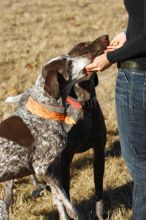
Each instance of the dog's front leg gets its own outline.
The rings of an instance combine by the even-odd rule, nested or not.
[[[45,188],[46,190],[46,184],[39,183],[38,180],[35,175],[31,175],[30,178],[31,176],[31,180],[33,184],[35,187],[35,188],[31,194],[31,196],[33,199],[37,198],[37,197],[42,195],[44,190]]]
[[[96,146],[94,149],[94,174],[95,190],[96,195],[95,208],[95,216],[96,216],[100,219],[104,219],[105,215],[106,216],[104,208],[103,197],[103,183],[104,167],[104,151],[99,149]]]
[[[69,220],[68,216],[67,215],[64,205],[63,206],[62,201],[60,201],[56,193],[56,192],[55,188],[51,185],[50,186],[53,197],[53,202],[55,206],[56,204],[59,214],[59,220]]]
[[[80,219],[79,214],[77,210],[73,206],[68,199],[64,190],[59,188],[59,187],[53,179],[45,175],[46,176],[41,176],[42,180],[43,180],[48,184],[54,187],[55,191],[56,191],[56,195],[58,195],[59,200],[62,201],[63,204],[67,212],[67,213],[71,219],[76,220],[80,220],[81,218]]]

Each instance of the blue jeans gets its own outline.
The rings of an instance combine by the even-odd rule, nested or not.
[[[121,151],[124,158],[129,169],[134,182],[133,192],[132,213],[132,220],[146,220],[146,72],[142,71],[141,72],[124,69],[120,69],[117,79],[116,86],[116,101],[117,119],[119,131],[121,147]]]

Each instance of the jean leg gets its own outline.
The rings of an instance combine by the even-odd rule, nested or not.
[[[130,128],[130,124],[129,105],[129,97],[130,89],[131,77],[129,73],[128,72],[120,71],[119,72],[116,84],[116,105],[117,117],[117,121],[119,132],[121,148],[121,151],[124,158],[128,167],[131,171],[132,167],[131,166],[132,156],[129,148],[131,141]]]
[[[146,110],[145,106],[146,102],[145,87],[145,78],[146,78],[144,73],[140,74],[133,74],[131,71],[125,70],[120,71],[117,79],[116,90],[116,101],[117,119],[119,131],[121,147],[121,151],[123,156],[130,171],[134,182],[133,195],[133,203],[132,207],[133,213],[132,220],[146,220],[146,192],[145,188],[146,184]]]

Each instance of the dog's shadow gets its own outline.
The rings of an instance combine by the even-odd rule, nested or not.
[[[121,149],[119,140],[117,140],[113,142],[112,145],[113,146],[111,146],[107,149],[105,149],[105,157],[120,157],[121,155]]]
[[[74,160],[71,166],[72,166],[73,171],[74,169],[79,170],[83,170],[90,165],[92,165],[94,156],[94,152],[92,156],[91,155],[83,157],[77,160]],[[115,140],[117,141],[112,142],[111,147],[110,145],[108,149],[105,149],[105,158],[112,157],[120,157],[121,155],[121,149],[119,140]]]
[[[126,184],[121,186],[114,189],[110,189],[104,192],[104,204],[107,215],[105,219],[110,219],[112,215],[113,210],[114,210],[117,208],[123,207],[127,210],[131,209],[132,205],[132,192],[133,184],[134,183],[130,182]],[[79,204],[75,204],[75,206],[81,215],[82,219],[87,220],[95,220],[94,215],[94,210],[95,204],[94,197],[90,197],[90,198],[82,200]],[[41,215],[39,214],[43,215],[45,220],[58,220],[59,218],[59,216],[57,211],[58,210],[47,213],[46,211],[40,211],[42,212],[37,214]]]
[[[104,218],[108,217],[109,220],[112,215],[112,213],[116,208],[123,207],[127,210],[131,209],[132,205],[132,192],[133,184],[134,183],[130,182],[126,184],[121,186],[114,189],[110,189],[104,192],[104,201],[105,211],[107,214],[108,215]],[[82,216],[84,220],[95,220],[94,217],[94,207],[95,205],[94,198],[92,197],[87,200],[85,200],[81,201],[79,205],[76,206],[80,213],[82,213]]]

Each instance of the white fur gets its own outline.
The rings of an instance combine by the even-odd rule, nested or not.
[[[73,74],[73,79],[77,78],[77,77],[79,74],[81,79],[82,74],[81,76],[80,73],[81,75],[81,71],[83,71],[84,67],[90,63],[91,61],[85,57],[78,57],[74,59],[73,60],[73,70],[72,70],[73,72],[72,76]]]
[[[5,201],[0,200],[0,220],[8,220],[9,219],[6,205],[4,202]]]
[[[21,98],[23,93],[20,94],[15,96],[8,96],[5,100],[4,102],[9,103],[15,103],[19,102]]]

